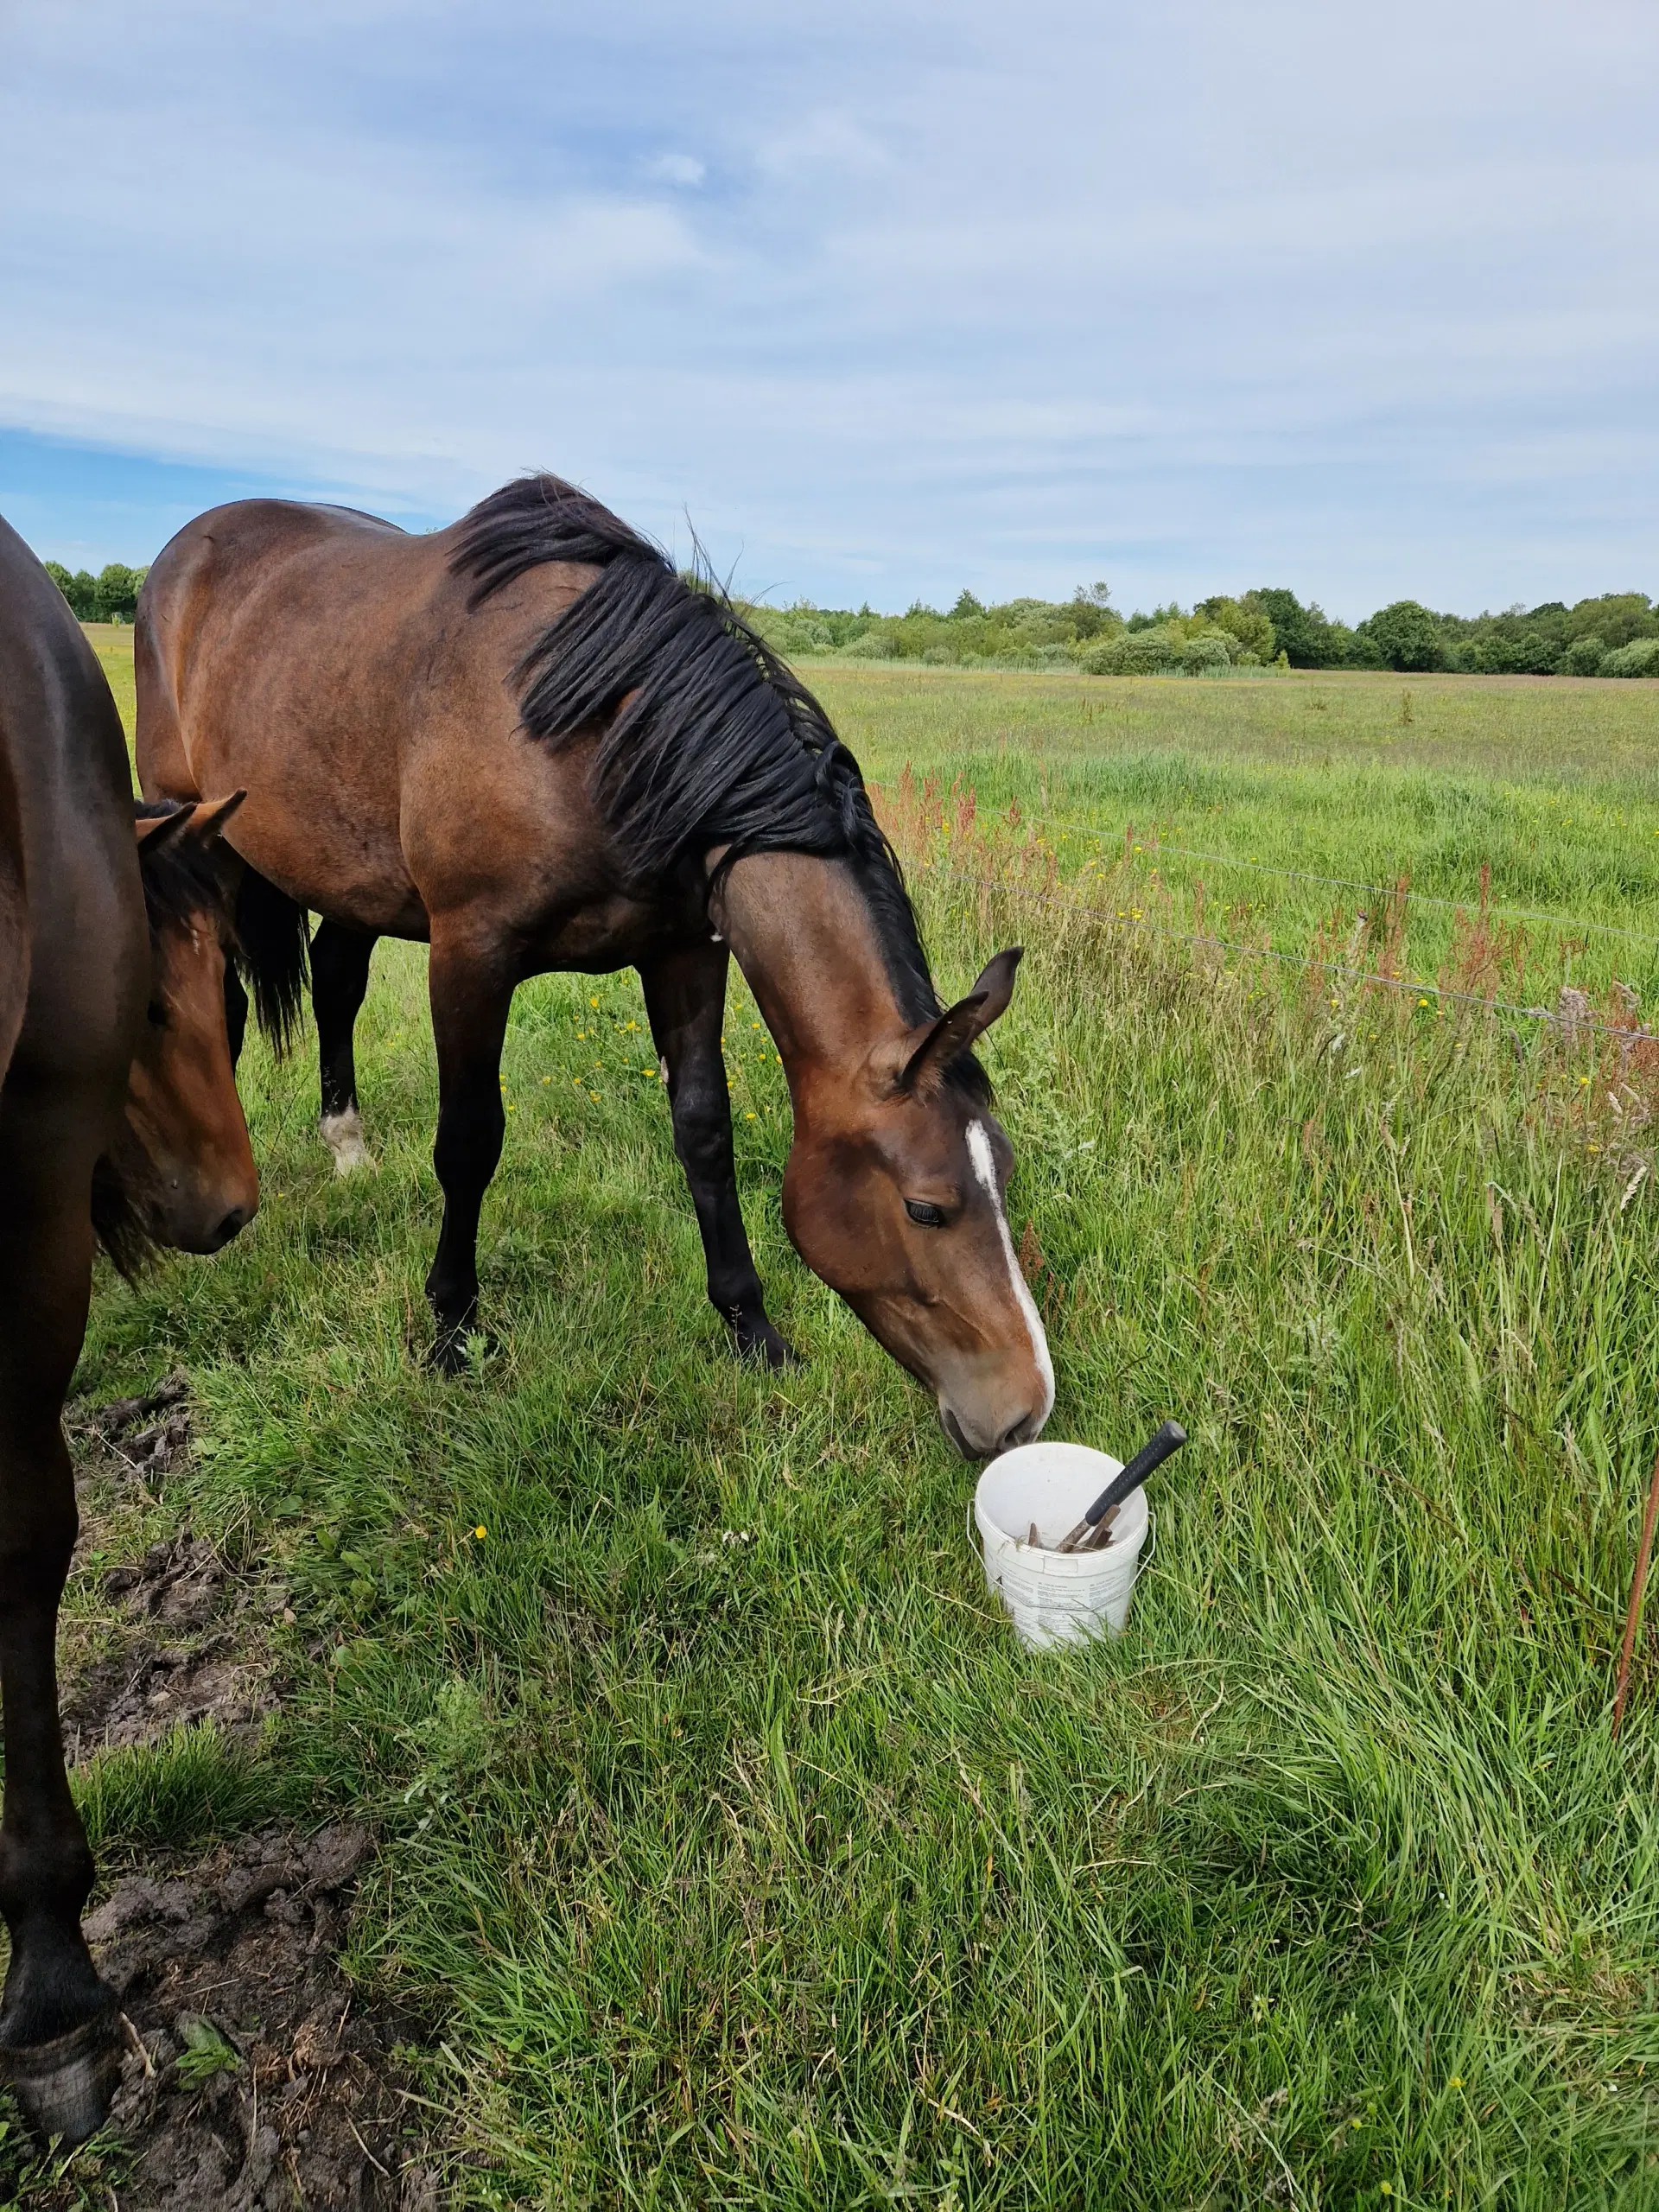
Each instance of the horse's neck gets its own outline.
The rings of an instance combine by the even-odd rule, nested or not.
[[[776,1043],[798,1109],[817,1078],[844,1079],[863,1066],[874,1046],[906,1028],[896,1001],[867,900],[847,865],[797,853],[778,852],[747,856],[730,869],[718,902],[721,925]]]

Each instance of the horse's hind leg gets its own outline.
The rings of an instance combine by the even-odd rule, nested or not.
[[[358,1103],[354,1057],[354,1024],[366,992],[375,936],[324,919],[319,925],[310,946],[311,992],[319,1040],[321,1083],[321,1133],[334,1155],[336,1173],[342,1175],[372,1164],[364,1137]]]
[[[704,1248],[709,1298],[728,1325],[739,1351],[777,1368],[794,1363],[796,1356],[766,1314],[762,1287],[752,1259],[736,1190],[729,1100],[721,1045],[728,958],[724,944],[703,944],[681,948],[640,969],[649,1019],[668,1088],[675,1143],[696,1211]]]
[[[54,1660],[56,1611],[78,1528],[73,1475],[60,1427],[60,1408],[83,1336],[91,1280],[90,1157],[76,1158],[73,1109],[56,1100],[64,1124],[54,1130],[43,1106],[22,1112],[11,1099],[0,1105],[0,1661],[6,1758],[3,1818],[0,1822],[0,1907],[11,1936],[11,1955],[0,2006],[0,2071],[41,2131],[79,2140],[102,2122],[119,2071],[115,2001],[94,1970],[79,1923],[93,1878],[93,1864],[67,1784],[61,1748]]]
[[[455,1373],[465,1364],[467,1338],[477,1325],[476,1242],[481,1201],[499,1161],[505,1122],[499,1087],[500,1057],[515,981],[498,942],[467,935],[434,918],[429,983],[439,1077],[441,1106],[433,1160],[445,1201],[439,1244],[425,1285],[436,1325],[432,1362],[446,1372]]]

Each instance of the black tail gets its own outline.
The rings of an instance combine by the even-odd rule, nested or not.
[[[306,911],[256,871],[245,867],[235,909],[236,963],[251,994],[258,1024],[279,1056],[285,1053],[302,1019],[303,1000],[308,980],[308,942]]]

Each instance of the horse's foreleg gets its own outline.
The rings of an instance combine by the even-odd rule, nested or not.
[[[797,1356],[766,1315],[762,1287],[753,1261],[737,1195],[728,1091],[721,1046],[728,954],[724,944],[703,944],[677,950],[640,969],[652,1035],[664,1067],[671,1111],[675,1146],[692,1198],[704,1246],[709,1298],[730,1327],[740,1351],[777,1367],[791,1363]]]
[[[60,1408],[83,1335],[92,1268],[87,1197],[91,1159],[76,1160],[73,1137],[9,1104],[0,1115],[0,1683],[3,1687],[5,1764],[3,1819],[0,1819],[0,1908],[10,1934],[11,1955],[0,2005],[0,2069],[41,2131],[79,2140],[103,2120],[119,2072],[115,2000],[95,1971],[79,1924],[94,1866],[67,1782],[60,1730],[54,1657],[56,1613],[78,1528],[73,1475],[60,1427]]]
[[[440,1109],[433,1160],[445,1200],[439,1243],[425,1286],[436,1325],[432,1361],[448,1373],[464,1365],[467,1338],[477,1324],[476,1240],[482,1199],[499,1161],[505,1122],[499,1084],[500,1057],[514,983],[499,945],[454,937],[434,919],[429,983],[439,1074]]]
[[[322,919],[309,947],[313,1003],[319,1041],[321,1084],[321,1133],[334,1155],[336,1173],[342,1175],[372,1163],[365,1142],[358,1103],[354,1058],[354,1024],[366,992],[375,935]]]

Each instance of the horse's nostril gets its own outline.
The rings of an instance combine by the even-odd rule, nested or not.
[[[1039,1424],[1035,1412],[1029,1412],[1017,1421],[1005,1433],[997,1447],[998,1456],[1027,1442],[1037,1433]]]
[[[229,1243],[241,1230],[251,1217],[251,1210],[241,1205],[231,1209],[221,1219],[214,1230],[212,1249],[217,1250]]]

